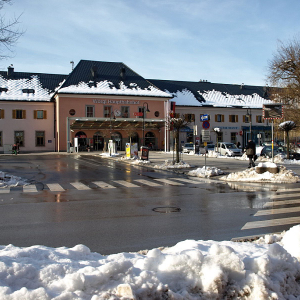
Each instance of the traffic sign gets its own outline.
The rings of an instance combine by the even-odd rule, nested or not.
[[[209,129],[210,125],[209,121],[203,121],[202,126],[204,129]]]
[[[208,119],[208,114],[202,114],[204,115],[200,115],[200,121],[207,121]]]

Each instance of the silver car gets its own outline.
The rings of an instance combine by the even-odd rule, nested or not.
[[[234,143],[224,142],[220,142],[222,143],[218,143],[218,147],[217,151],[222,155],[227,156],[242,156],[242,150],[238,148],[237,147]]]

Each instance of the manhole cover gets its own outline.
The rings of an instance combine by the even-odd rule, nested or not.
[[[180,208],[176,207],[157,207],[153,209],[153,211],[161,213],[167,213],[180,212],[181,210]]]

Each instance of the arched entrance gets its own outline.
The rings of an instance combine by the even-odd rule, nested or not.
[[[122,135],[118,132],[114,132],[111,134],[111,138],[116,144],[116,150],[123,150],[121,149],[122,147]]]
[[[75,134],[76,139],[77,137],[78,139],[78,151],[85,151],[87,148],[87,136],[84,131],[80,131]]]
[[[104,146],[104,139],[101,133],[102,132],[97,132],[95,133],[94,133],[93,137],[94,151],[102,151]]]
[[[145,144],[149,149],[153,149],[155,148],[156,140],[155,136],[153,132],[147,132],[145,136]]]

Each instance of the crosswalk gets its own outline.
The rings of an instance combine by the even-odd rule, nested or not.
[[[147,186],[150,187],[162,187],[166,185],[177,186],[181,186],[189,184],[203,184],[202,180],[196,180],[185,178],[160,178],[158,179],[138,179],[130,181],[122,180],[111,180],[109,183],[104,181],[94,181],[86,184],[79,181],[71,182],[67,184],[51,183],[46,183],[42,189],[43,190],[48,190],[51,192],[63,192],[72,189],[79,191],[86,191],[98,189],[106,189],[129,188],[139,188]],[[34,184],[29,184],[22,187],[12,187],[0,188],[0,194],[5,194],[9,193],[13,191],[17,191],[25,193],[36,193],[42,191]]]
[[[292,189],[284,189],[277,191],[277,193],[271,196],[269,201],[265,203],[262,210],[257,211],[254,215],[254,217],[264,217],[268,219],[263,220],[248,222],[242,227],[242,230],[270,227],[289,225],[300,224],[300,216],[293,215],[287,218],[287,214],[299,214],[300,210],[300,197],[299,188],[294,188]]]

